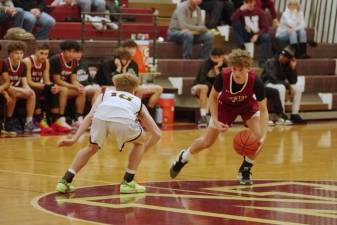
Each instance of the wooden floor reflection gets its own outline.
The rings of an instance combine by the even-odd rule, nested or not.
[[[58,216],[39,210],[32,206],[31,201],[36,197],[53,191],[57,180],[69,165],[78,149],[88,144],[88,136],[84,136],[73,148],[57,148],[56,144],[61,136],[45,137],[32,137],[0,139],[0,201],[0,224],[28,224],[91,224],[85,220],[75,220]],[[327,122],[300,126],[279,126],[270,128],[268,138],[263,150],[256,161],[252,171],[254,180],[282,181],[337,181],[337,122]],[[194,157],[178,177],[183,187],[194,188],[188,186],[195,182],[201,182],[204,188],[213,182],[223,185],[234,185],[238,168],[242,160],[232,149],[232,139],[236,132],[244,128],[235,125],[226,135],[221,135],[214,146]],[[192,140],[206,131],[202,130],[184,130],[164,131],[162,141],[145,155],[136,176],[137,181],[146,183],[161,182],[166,189],[165,182],[170,180],[168,170],[172,161],[180,150],[190,144]],[[129,146],[122,152],[118,151],[114,141],[108,141],[103,148],[76,177],[74,183],[76,187],[95,186],[116,184],[121,181],[126,164]],[[318,198],[331,197],[337,203],[337,187],[333,182],[328,196],[321,196]],[[151,224],[134,218],[129,222],[124,222],[120,224]],[[185,215],[179,224],[191,224],[190,215]],[[200,220],[194,224],[216,224],[205,220]],[[315,224],[309,219],[304,222],[292,224]],[[265,224],[269,221],[255,221],[255,224]],[[167,195],[165,191],[158,191],[157,195]],[[299,194],[297,188],[287,190]],[[337,224],[329,220],[321,224]],[[337,210],[336,205],[330,206],[331,210]],[[225,216],[222,221],[233,219]],[[183,204],[177,208],[189,208]],[[105,224],[105,222],[96,221],[95,224]],[[236,224],[230,222],[222,224]],[[156,224],[165,224],[163,221]],[[335,211],[329,213],[336,215]],[[242,224],[252,224],[247,222]]]

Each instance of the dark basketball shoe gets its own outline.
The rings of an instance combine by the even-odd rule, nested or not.
[[[179,154],[176,159],[172,164],[172,165],[170,169],[170,177],[173,178],[174,178],[178,175],[181,170],[188,162],[182,162],[182,156],[185,150],[183,149]]]
[[[290,119],[293,123],[294,124],[306,124],[306,121],[298,114],[291,114]]]
[[[206,116],[202,116],[198,122],[198,127],[201,128],[207,128],[208,124],[208,121]]]
[[[251,177],[252,173],[250,172],[251,168],[252,167],[240,167],[238,175],[238,177],[240,184],[245,185],[252,185],[253,183],[251,179]]]

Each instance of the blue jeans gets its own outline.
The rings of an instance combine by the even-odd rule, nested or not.
[[[286,31],[283,32],[279,34],[276,38],[282,42],[288,42],[288,40],[291,45],[293,44],[302,43],[307,43],[307,34],[304,28],[300,30],[294,31],[290,33],[289,33]]]
[[[187,59],[193,58],[192,57],[192,51],[193,43],[203,43],[203,46],[200,53],[200,58],[207,59],[209,56],[212,49],[213,42],[213,38],[212,35],[207,32],[197,35],[195,35],[191,32],[172,31],[168,31],[168,40],[174,41],[178,43],[178,44],[182,44],[182,58]]]
[[[23,25],[24,17],[24,13],[23,9],[19,8],[16,8],[17,11],[15,15],[14,16],[10,16],[10,15],[3,13],[5,12],[0,11],[0,23],[11,22],[14,27],[21,27],[22,29]]]
[[[35,25],[39,26],[39,28],[36,34],[35,35],[36,39],[39,40],[48,39],[48,34],[52,28],[55,24],[55,19],[48,14],[43,12],[42,11],[39,17],[36,17],[31,13],[27,11],[25,11],[24,14],[24,25],[23,23],[24,29],[25,29],[30,32],[32,32]]]
[[[240,21],[237,21],[232,23],[232,27],[234,31],[237,43],[241,46],[244,46],[244,43],[249,42],[253,34],[247,32],[244,26]],[[264,34],[260,34],[258,38],[257,43],[261,45],[260,50],[261,59],[265,60],[265,59],[269,58],[270,49],[271,43],[271,38],[269,34],[270,33],[262,33]]]
[[[81,10],[81,12],[90,12],[92,11],[92,7],[96,9],[94,10],[97,12],[105,12],[106,8],[106,4],[105,0],[77,0],[77,4],[80,6]]]

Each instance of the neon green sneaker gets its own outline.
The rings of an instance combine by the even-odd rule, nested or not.
[[[123,181],[120,186],[120,192],[121,194],[136,193],[144,193],[146,189],[145,186],[142,186],[138,184],[134,181],[132,181],[128,183],[125,181]]]
[[[56,192],[63,193],[67,193],[74,192],[75,190],[74,186],[72,186],[70,182],[69,184],[66,180],[62,179],[60,180],[59,180],[56,186]]]

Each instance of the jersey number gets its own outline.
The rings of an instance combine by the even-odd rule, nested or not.
[[[124,99],[128,101],[132,101],[132,97],[131,96],[127,96],[124,94],[120,94],[116,95],[118,94],[114,92],[110,94],[112,95],[110,96],[114,97],[118,97]]]

